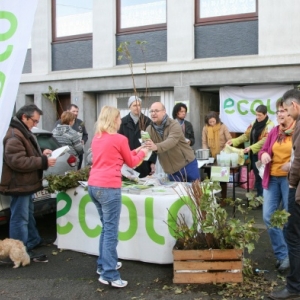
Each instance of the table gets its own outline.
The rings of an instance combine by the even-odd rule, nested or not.
[[[177,215],[184,214],[189,225],[192,226],[192,219],[190,211],[179,195],[183,195],[184,191],[180,182],[175,189],[159,187],[167,192],[161,192],[157,189],[144,191],[140,194],[136,194],[122,193],[122,206],[119,230],[119,243],[117,247],[119,258],[147,262],[162,264],[166,264],[173,263],[172,249],[175,243],[174,233],[171,228],[174,228],[175,224],[174,220],[168,216],[168,209],[177,220]],[[99,236],[101,232],[101,223],[95,205],[91,200],[87,192],[83,187],[79,186],[66,192],[60,192],[57,196],[57,238],[56,243],[59,248],[73,250],[90,254],[98,255],[98,250]]]
[[[245,163],[244,165],[235,167],[229,167],[230,169],[230,173],[232,173],[232,181],[227,182],[230,183],[232,183],[232,198],[235,202],[236,198],[236,187],[238,187],[243,184],[246,184],[247,188],[247,192],[249,192],[249,173],[247,170],[247,174],[246,181],[240,181],[240,176],[239,177],[237,182],[235,179],[235,175],[238,171],[241,175],[241,168],[246,166],[248,171],[248,167],[249,163]],[[205,164],[200,168],[209,169],[209,173],[212,166],[218,166],[216,162],[212,164]],[[235,215],[235,207],[234,205],[233,209],[234,217]],[[225,197],[227,197],[227,191],[226,189],[226,193]],[[247,206],[248,204],[248,198],[247,200]],[[223,195],[222,195],[223,197],[225,196]]]

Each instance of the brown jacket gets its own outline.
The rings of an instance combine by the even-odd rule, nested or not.
[[[294,133],[292,139],[293,139],[293,143],[292,147],[293,151],[292,157],[293,157],[288,177],[290,185],[296,188],[295,202],[296,201],[299,205],[300,203],[300,183],[299,185],[300,177],[300,126],[300,117],[298,117]]]
[[[0,193],[8,195],[29,195],[43,189],[42,183],[43,171],[48,168],[48,161],[47,156],[43,155],[35,137],[21,121],[14,117],[11,122],[3,141],[4,150],[3,157],[3,164],[0,188]]]
[[[157,153],[159,161],[165,173],[172,174],[178,171],[184,167],[195,159],[194,151],[186,141],[183,133],[181,127],[178,122],[168,117],[164,128],[163,137],[160,136],[153,126],[154,125],[149,125],[146,130],[150,135],[152,141],[156,144],[157,148]]]

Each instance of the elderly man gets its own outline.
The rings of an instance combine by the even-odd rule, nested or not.
[[[293,146],[292,161],[290,165],[290,169],[288,178],[289,182],[288,211],[290,214],[287,225],[286,224],[285,236],[288,248],[288,252],[290,263],[290,271],[286,279],[286,287],[281,290],[273,292],[268,296],[272,299],[300,299],[300,183],[300,172],[299,174],[300,165],[300,91],[295,89],[286,92],[282,98],[282,105],[283,107],[293,119],[297,121],[293,137]]]
[[[180,125],[177,121],[168,117],[166,110],[163,104],[159,102],[156,102],[151,105],[149,112],[153,123],[147,127],[146,131],[150,134],[151,140],[146,141],[146,147],[151,150],[157,153],[159,161],[164,171],[168,176],[171,181],[186,181],[191,182],[200,178],[200,176],[196,158],[195,157],[194,152],[185,138]]]
[[[0,186],[0,193],[11,196],[11,203],[10,205],[11,215],[9,227],[10,238],[16,239],[22,241],[26,247],[31,257],[36,259],[36,261],[47,261],[47,257],[44,255],[35,256],[31,250],[43,244],[43,241],[39,235],[33,213],[34,212],[33,195],[34,193],[43,189],[42,181],[43,175],[43,171],[56,164],[56,159],[47,156],[53,151],[46,149],[42,153],[35,137],[30,130],[39,123],[40,116],[44,113],[34,104],[21,107],[12,119],[3,141],[4,149],[2,174]]]
[[[141,105],[142,101],[139,97],[135,96],[131,96],[128,100],[128,107],[130,110],[129,114],[122,118],[122,122],[119,131],[119,133],[127,137],[129,142],[130,149],[133,150],[141,146],[140,140],[141,138],[141,130],[145,131],[146,127],[151,123],[151,120],[141,112]],[[135,168],[135,172],[136,171],[140,173],[139,177],[142,178],[154,174],[155,170],[155,165],[157,157],[158,156],[153,152],[148,161],[143,161],[142,164]]]

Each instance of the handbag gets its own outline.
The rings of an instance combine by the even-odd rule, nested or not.
[[[240,183],[240,187],[244,189],[247,189],[247,172],[249,172],[249,190],[250,190],[254,189],[255,185],[255,175],[253,170],[249,171],[247,166],[242,166],[240,169],[240,182],[244,182],[241,184]]]

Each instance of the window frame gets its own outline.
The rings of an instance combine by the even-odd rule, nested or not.
[[[167,22],[158,24],[141,26],[124,28],[122,30],[121,25],[121,0],[115,0],[117,1],[116,6],[116,19],[117,35],[124,34],[136,33],[140,32],[155,31],[163,30],[167,29]],[[166,0],[166,4],[167,4],[167,0]]]
[[[93,33],[81,34],[66,36],[61,37],[57,37],[56,32],[56,0],[52,0],[52,39],[52,43],[69,42],[72,41],[91,40],[93,37]]]
[[[221,23],[236,22],[252,20],[257,20],[258,18],[258,0],[256,0],[256,12],[252,13],[236,14],[232,15],[218,16],[214,17],[200,18],[200,1],[202,0],[195,0],[195,26],[199,26],[204,25]]]

